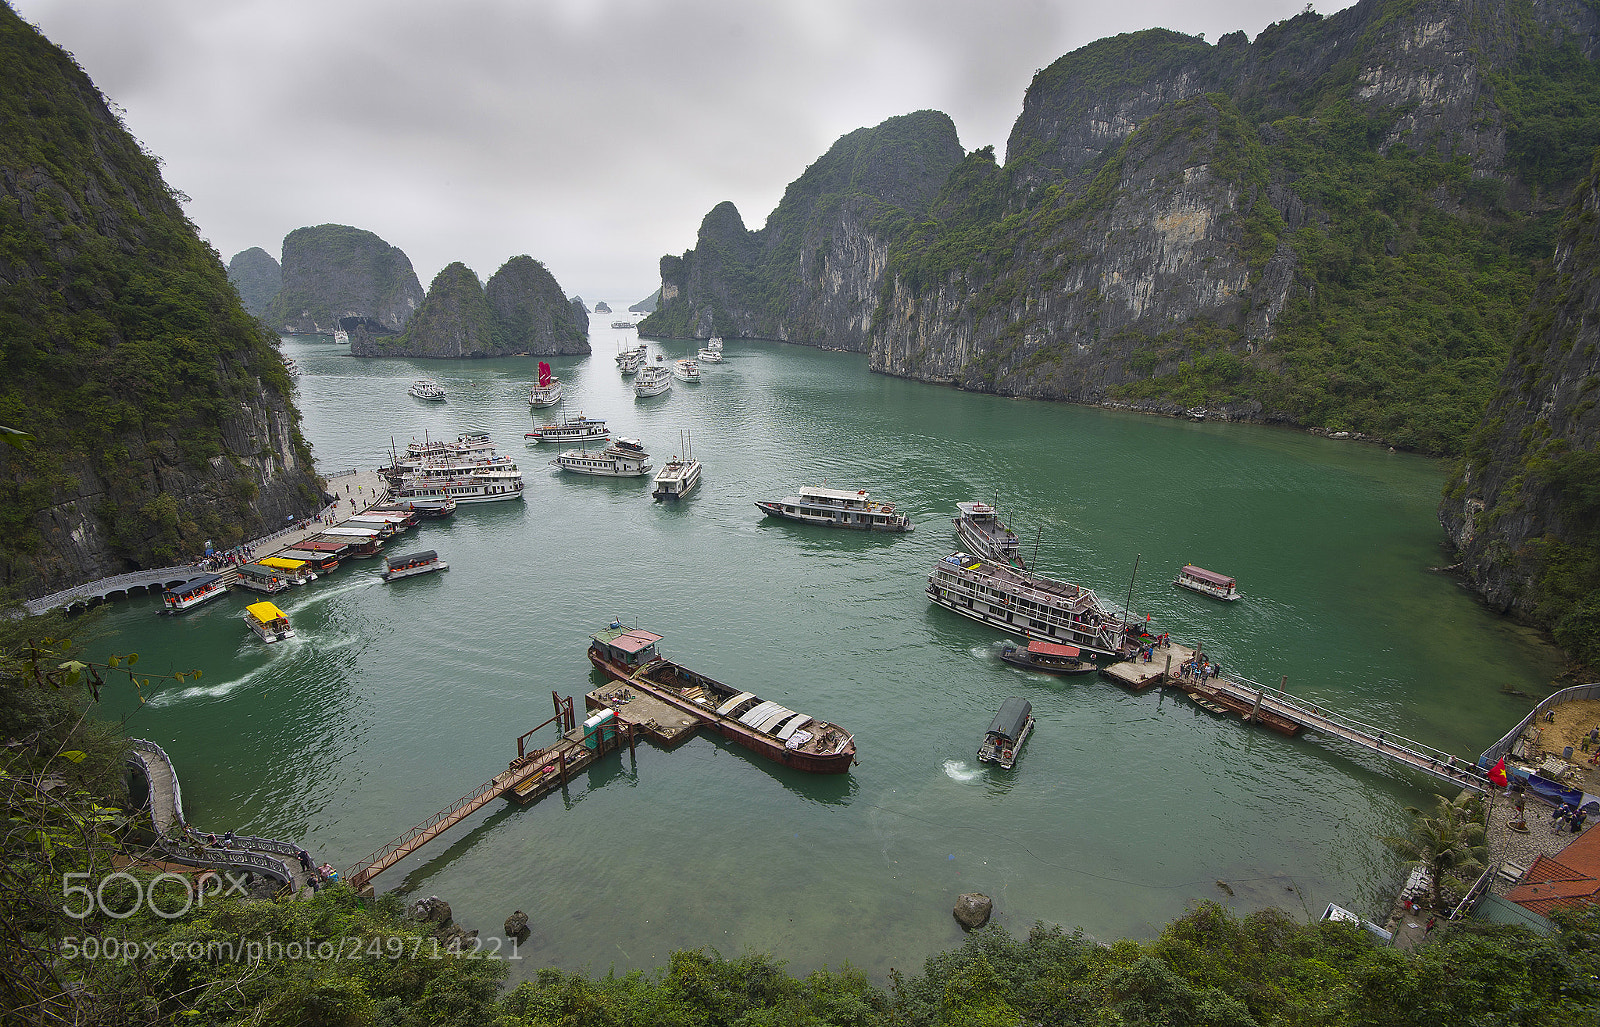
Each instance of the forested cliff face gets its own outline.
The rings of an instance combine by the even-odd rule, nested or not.
[[[733,203],[722,202],[704,218],[694,251],[661,260],[662,289],[658,308],[639,325],[642,335],[764,337],[848,350],[865,350],[891,238],[874,225],[921,214],[963,155],[952,121],[942,113],[924,110],[845,135],[791,185],[761,231],[749,232]]]
[[[1328,18],[1308,12],[1249,38],[1237,31],[1212,44],[1161,29],[1104,39],[1065,56],[1034,77],[1000,164],[985,150],[952,161],[933,195],[918,189],[913,202],[881,203],[848,185],[826,194],[825,249],[799,245],[778,258],[763,233],[746,233],[728,204],[708,215],[694,251],[662,259],[662,305],[641,330],[684,335],[752,335],[869,351],[872,369],[991,392],[1350,429],[1430,452],[1458,452],[1491,393],[1565,198],[1600,138],[1600,81],[1594,66],[1600,16],[1578,0],[1368,0]],[[876,175],[891,182],[903,167],[883,162]],[[939,114],[916,116],[925,135]]]
[[[218,256],[201,241],[160,175],[155,158],[143,153],[75,62],[0,3],[0,256],[0,424],[27,430],[37,437],[20,449],[0,449],[0,582],[32,597],[110,573],[170,563],[200,553],[207,538],[224,545],[263,533],[288,515],[315,510],[320,494],[275,338],[242,308]]]
[[[1551,629],[1557,641],[1587,666],[1600,668],[1600,454],[1596,447],[1600,440],[1600,164],[1598,160],[1566,211],[1551,267],[1541,278],[1496,393],[1451,482],[1440,510],[1440,520],[1461,553],[1461,572],[1490,605]]]
[[[255,316],[262,316],[281,289],[282,281],[281,267],[276,259],[259,247],[252,247],[234,255],[228,266],[228,276],[238,292],[245,310]]]
[[[485,357],[528,355],[582,354],[590,352],[587,336],[588,316],[581,304],[569,303],[552,275],[543,264],[526,255],[509,259],[484,287],[473,271],[460,262],[452,263],[436,276],[424,300],[401,337],[375,336],[359,328],[351,332],[351,354],[357,356],[396,356],[434,358]]]
[[[342,225],[327,224],[293,230],[282,241],[282,287],[261,317],[273,328],[292,334],[331,334],[345,318],[374,322],[382,330],[400,332],[425,297],[407,254],[368,231]]]

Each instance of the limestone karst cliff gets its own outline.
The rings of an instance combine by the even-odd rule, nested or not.
[[[281,267],[276,259],[259,247],[251,247],[235,255],[230,261],[228,267],[228,278],[234,285],[247,312],[258,317],[263,314],[281,289],[282,281]]]
[[[293,230],[282,241],[282,287],[262,316],[271,327],[290,334],[331,334],[346,319],[366,319],[383,331],[401,332],[425,296],[407,255],[369,231],[342,225],[327,224]]]
[[[1366,0],[1327,18],[1308,11],[1249,38],[1234,31],[1213,43],[1160,29],[1104,39],[1065,56],[1034,76],[1000,164],[986,151],[954,156],[907,202],[850,185],[815,189],[804,243],[779,250],[772,237],[794,224],[816,167],[794,183],[762,233],[748,233],[730,204],[708,213],[692,251],[662,259],[662,305],[641,330],[667,335],[759,336],[869,352],[872,370],[990,392],[1349,429],[1429,452],[1456,451],[1490,395],[1566,194],[1588,166],[1573,156],[1600,142],[1600,80],[1594,72],[1600,15],[1578,0]],[[892,182],[908,165],[851,152],[850,167]]]
[[[459,261],[448,266],[433,280],[425,299],[401,336],[376,336],[359,327],[351,331],[352,356],[392,356],[444,358],[572,354],[588,353],[587,313],[575,304],[569,304],[555,279],[541,263],[524,254],[507,261],[484,287],[474,272]]]
[[[1456,470],[1440,508],[1440,520],[1459,552],[1461,573],[1491,606],[1549,628],[1562,645],[1590,667],[1600,667],[1600,426],[1600,163],[1599,159],[1567,210],[1551,266],[1541,279],[1494,395]]]
[[[74,60],[0,4],[0,261],[0,424],[29,430],[36,438],[21,449],[0,448],[0,581],[32,598],[106,574],[171,563],[200,553],[207,538],[223,546],[262,534],[288,516],[315,510],[321,497],[275,338],[244,310],[218,256],[200,240],[151,156],[142,151]]]

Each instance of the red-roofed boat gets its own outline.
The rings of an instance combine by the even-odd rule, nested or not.
[[[1186,565],[1179,572],[1173,584],[1220,600],[1234,601],[1240,598],[1235,579],[1229,576],[1191,565]]]
[[[663,658],[655,648],[662,636],[614,623],[606,630],[594,634],[588,652],[590,662],[605,674],[690,715],[732,741],[785,766],[814,773],[845,773],[855,760],[854,738],[841,728],[700,675]]]
[[[1034,639],[1025,648],[1008,643],[999,651],[1000,658],[1006,662],[1028,670],[1057,675],[1068,675],[1092,673],[1097,670],[1096,664],[1081,658],[1081,651],[1075,646],[1065,645]]]

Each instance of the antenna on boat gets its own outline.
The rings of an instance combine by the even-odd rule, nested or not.
[[[1036,541],[1033,560],[1031,568],[1024,568],[1032,570],[1036,573],[1039,544],[1042,539],[1042,525],[1036,535]]]
[[[1123,616],[1122,620],[1123,624],[1123,633],[1126,634],[1127,620],[1131,610],[1131,598],[1139,564],[1142,554],[1137,554],[1130,581],[1127,600],[1124,606]]]

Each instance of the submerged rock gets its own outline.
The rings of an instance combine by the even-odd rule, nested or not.
[[[964,930],[970,931],[981,927],[988,922],[992,913],[993,903],[989,897],[980,893],[967,893],[960,896],[953,910],[953,915]]]

